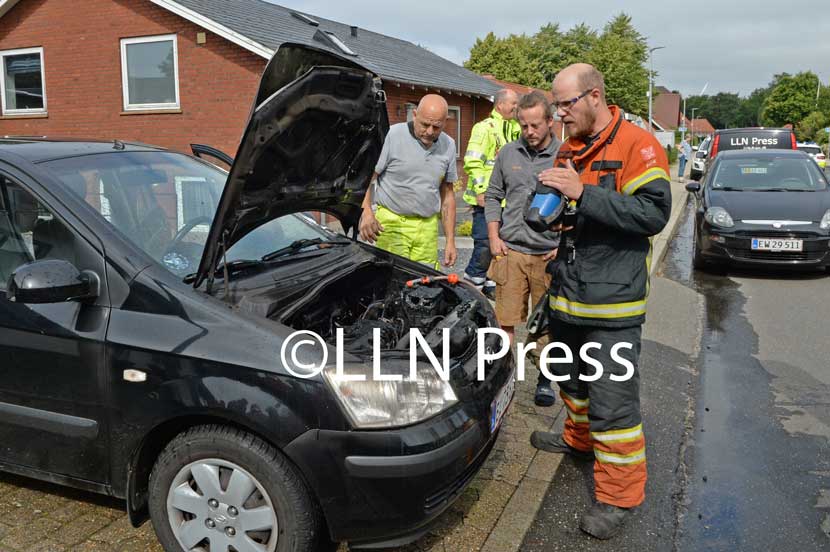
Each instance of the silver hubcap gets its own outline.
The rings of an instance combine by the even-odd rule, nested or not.
[[[199,552],[274,552],[278,537],[278,520],[270,498],[261,484],[249,473],[234,463],[218,459],[205,459],[187,465],[178,472],[172,483],[167,496],[168,520],[175,536],[184,550]]]

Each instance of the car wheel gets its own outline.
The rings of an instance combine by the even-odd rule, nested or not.
[[[165,551],[235,552],[301,552],[331,549],[333,545],[327,538],[321,513],[298,472],[280,452],[259,438],[234,428],[219,426],[199,426],[188,430],[173,439],[159,456],[150,475],[149,494],[149,508],[153,526]]]
[[[695,224],[695,228],[693,234],[693,254],[692,265],[694,269],[700,270],[704,270],[708,265],[707,261],[702,256],[700,247],[698,241],[698,234],[697,229]]]

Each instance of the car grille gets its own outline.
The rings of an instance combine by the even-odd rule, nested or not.
[[[819,261],[824,255],[826,251],[809,251],[795,252],[783,251],[779,252],[765,251],[736,250],[732,251],[733,257],[754,260],[785,261]]]
[[[473,478],[486,459],[495,443],[495,438],[491,438],[487,445],[483,448],[476,459],[450,483],[428,497],[424,501],[424,513],[429,514],[437,510],[458,496]]]
[[[763,238],[786,239],[790,238],[805,239],[822,237],[819,234],[811,232],[783,231],[760,230],[758,231],[740,231],[735,233],[736,237],[749,238]]]

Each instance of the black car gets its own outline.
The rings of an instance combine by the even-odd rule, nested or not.
[[[717,157],[719,153],[732,150],[757,150],[774,149],[795,150],[797,142],[793,129],[779,128],[749,127],[747,128],[736,128],[716,130],[712,138],[712,142],[707,155],[710,164]]]
[[[716,159],[701,184],[691,182],[685,187],[694,194],[696,207],[693,266],[700,268],[715,264],[788,266],[825,268],[830,264],[830,191],[826,177],[806,153],[795,150],[741,150],[722,152]]]
[[[353,228],[388,126],[385,99],[378,76],[348,60],[310,48],[284,44],[267,66],[246,132],[229,173],[195,157],[150,146],[117,142],[0,139],[0,282],[7,287],[0,301],[0,332],[3,361],[0,382],[0,470],[125,498],[130,519],[137,526],[149,517],[165,550],[305,551],[331,548],[334,541],[348,541],[354,548],[401,544],[418,538],[469,484],[491,450],[513,391],[513,356],[483,363],[483,379],[478,377],[477,329],[498,326],[489,303],[476,289],[441,278],[438,272],[324,229],[297,212],[320,209],[338,217],[345,228]],[[444,329],[449,330],[449,377],[441,379],[422,350],[411,375],[407,333],[419,328],[433,354],[442,359]],[[401,381],[373,378],[373,335],[378,335],[382,374]],[[298,330],[316,333],[325,342],[314,346],[289,339]],[[407,286],[407,282],[426,276],[439,279]],[[499,343],[487,341],[483,350],[497,350]]]

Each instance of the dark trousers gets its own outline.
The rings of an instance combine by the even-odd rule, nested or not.
[[[465,270],[466,274],[471,277],[482,278],[486,278],[487,271],[489,267],[490,253],[490,244],[488,236],[486,220],[483,207],[475,206],[473,210],[472,226],[473,250],[470,260]]]

